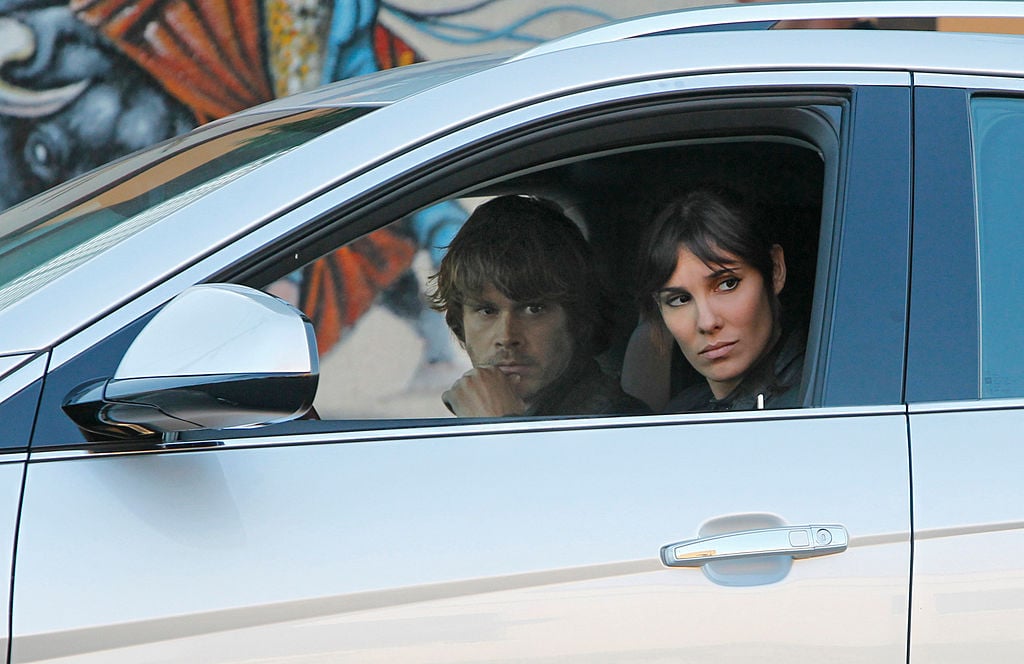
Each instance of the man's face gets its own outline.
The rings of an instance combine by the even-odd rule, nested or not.
[[[494,366],[507,376],[518,375],[518,383],[513,383],[516,394],[530,406],[537,394],[561,376],[570,364],[575,349],[567,313],[561,305],[547,302],[519,302],[511,300],[489,284],[477,297],[467,298],[463,308],[465,346],[474,367]]]

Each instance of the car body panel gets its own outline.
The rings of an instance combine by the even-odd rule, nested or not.
[[[21,493],[25,467],[23,462],[11,461],[17,455],[3,454],[0,457],[0,569],[13,571],[15,544]],[[0,620],[10,620],[11,577],[5,573],[0,586]],[[9,645],[7,632],[1,632],[0,637],[0,648],[6,650]]]
[[[907,385],[913,470],[914,532],[913,598],[910,651],[912,660],[951,662],[1018,661],[1024,656],[1024,641],[1017,626],[1024,617],[1024,486],[1019,480],[1024,463],[1024,446],[1019,434],[1024,403],[1018,398],[983,398],[988,388],[983,362],[986,340],[982,314],[990,301],[1008,308],[1016,285],[1003,279],[988,284],[980,260],[985,239],[979,196],[983,172],[976,160],[972,98],[1019,99],[1024,83],[1000,78],[962,76],[954,78],[921,77],[916,95],[918,104],[916,179],[922,191],[916,195],[914,261]],[[1000,169],[989,188],[1017,188],[1015,173]],[[988,303],[981,296],[986,290],[991,293]]]
[[[937,404],[915,408],[911,417],[914,478],[914,581],[910,652],[915,659],[946,662],[1017,661],[1024,653],[1024,639],[1017,628],[1024,616],[1024,573],[1020,562],[1024,544],[1024,488],[1020,481],[1020,470],[1024,465],[1024,448],[1018,435],[1022,424],[1021,404],[1009,408],[997,401],[966,408],[958,404]]]
[[[48,356],[44,354],[0,357],[0,570],[5,570],[0,587],[0,620],[9,624],[17,529],[28,450],[39,404]],[[9,630],[0,630],[0,650],[9,652]]]
[[[693,651],[710,661],[729,661],[773,643],[762,661],[786,661],[812,644],[829,644],[854,661],[904,661],[909,564],[909,498],[905,416],[899,409],[886,413],[820,412],[818,418],[747,414],[663,417],[656,422],[580,420],[549,429],[542,422],[529,426],[530,436],[498,423],[464,436],[459,427],[414,430],[373,442],[333,442],[321,433],[318,443],[254,449],[88,457],[31,463],[22,520],[12,661],[160,661],[166,652],[218,652],[227,661],[286,661],[296,652],[339,662],[373,657],[421,661],[513,660],[541,656],[674,658]],[[697,569],[658,568],[659,547],[692,536],[712,517],[774,513],[786,523],[844,523],[852,545],[842,554],[796,561],[782,582],[745,587],[744,573],[735,574],[736,586],[718,585]],[[79,543],[72,558],[49,545],[58,533]],[[726,615],[760,616],[731,629]],[[653,423],[638,437],[632,425]],[[578,627],[592,638],[568,638]],[[820,608],[821,594],[829,596],[830,610]]]

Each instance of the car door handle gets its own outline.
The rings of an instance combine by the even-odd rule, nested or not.
[[[752,530],[727,533],[683,541],[661,547],[661,559],[666,566],[697,567],[710,562],[765,556],[787,555],[797,559],[838,553],[847,549],[848,537],[846,529],[839,525],[806,525]]]

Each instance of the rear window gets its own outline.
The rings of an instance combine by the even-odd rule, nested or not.
[[[1024,395],[1024,359],[1019,351],[1024,338],[1024,276],[1021,269],[1021,257],[1024,253],[1024,236],[1020,212],[1024,205],[1024,190],[1021,186],[1022,165],[1021,156],[1024,152],[1024,98],[976,98],[971,102],[974,134],[974,152],[978,214],[980,286],[981,294],[981,397],[1018,397]]]

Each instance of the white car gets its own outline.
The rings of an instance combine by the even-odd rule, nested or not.
[[[11,662],[794,662],[1024,662],[1024,451],[1024,381],[1024,231],[1024,37],[927,30],[937,16],[1024,19],[1024,2],[887,2],[741,5],[656,15],[604,26],[521,53],[416,65],[356,79],[251,109],[91,172],[0,214],[0,570],[0,619]],[[726,179],[773,213],[793,242],[792,293],[808,306],[808,341],[799,408],[712,413],[463,420],[446,416],[439,382],[411,396],[407,386],[421,343],[407,320],[377,306],[346,327],[263,292],[296,281],[343,289],[357,244],[439,206],[469,207],[498,193],[531,193],[555,199],[577,220],[620,283],[621,343],[637,322],[628,289],[635,265],[630,248],[660,187]],[[777,29],[813,19],[861,17],[884,29]],[[437,244],[425,240],[405,268],[422,282]]]

